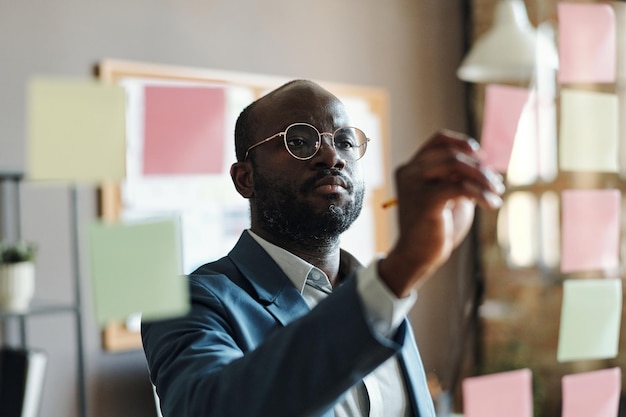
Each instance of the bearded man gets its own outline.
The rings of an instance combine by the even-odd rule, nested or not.
[[[500,176],[480,165],[478,143],[463,135],[447,131],[436,132],[395,175],[398,204],[399,237],[389,253],[364,267],[340,247],[340,235],[350,227],[362,209],[364,186],[360,163],[369,139],[358,127],[353,127],[342,103],[334,95],[311,81],[295,80],[275,90],[243,109],[235,128],[236,161],[229,171],[237,191],[250,202],[251,225],[226,257],[202,266],[190,275],[191,311],[184,317],[142,324],[142,338],[151,376],[165,417],[277,417],[324,416],[435,417],[434,407],[428,391],[424,369],[406,315],[416,301],[416,291],[448,257],[470,229],[475,203],[488,208],[499,208],[504,189]]]

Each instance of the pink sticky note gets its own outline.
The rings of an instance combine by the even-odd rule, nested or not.
[[[562,411],[562,417],[616,417],[618,413],[621,390],[621,371],[618,367],[614,368],[564,376],[562,379],[563,406]]]
[[[561,272],[570,272],[599,269],[609,271],[615,270],[619,266],[620,206],[621,196],[619,190],[565,190],[562,194],[562,245]]]
[[[560,61],[558,75],[559,83],[592,82],[614,82],[616,78],[616,21],[614,9],[608,4],[586,4],[561,2],[558,5],[559,35],[559,57]]]
[[[464,417],[533,417],[532,372],[528,369],[511,371],[467,378],[463,381],[462,392],[463,390]]]
[[[481,145],[485,155],[483,159],[484,166],[489,166],[501,173],[506,173],[510,160],[512,150],[522,112],[531,97],[529,89],[493,84],[486,87],[485,105],[481,141]]]
[[[217,174],[223,171],[224,160],[223,151],[226,138],[225,129],[225,93],[223,88],[210,87],[154,86],[147,86],[145,90],[145,103],[143,165],[143,172],[147,175],[198,174]]]

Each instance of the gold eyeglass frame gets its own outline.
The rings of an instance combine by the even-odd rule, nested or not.
[[[337,132],[344,129],[355,129],[363,134],[366,140],[362,145],[358,147],[364,146],[363,153],[356,159],[341,158],[352,162],[357,161],[363,157],[367,149],[367,143],[371,141],[361,129],[351,126],[340,127],[333,132],[321,132],[314,126],[308,123],[298,122],[290,125],[283,131],[275,134],[252,145],[247,150],[244,157],[244,161],[246,161],[251,150],[282,135],[285,148],[292,157],[299,160],[308,160],[314,157],[318,152],[321,147],[322,141],[322,137],[326,135],[330,135],[332,139],[331,142],[332,147],[336,150],[334,141],[334,137]],[[286,142],[286,134],[290,128],[295,126],[306,126],[311,128],[318,133],[319,139],[314,153],[307,157],[300,157],[296,155],[290,150],[288,145]]]

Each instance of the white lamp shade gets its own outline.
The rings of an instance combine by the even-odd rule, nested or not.
[[[457,76],[464,81],[482,83],[513,82],[527,81],[531,79],[534,71],[537,58],[538,42],[545,42],[529,22],[523,0],[501,0],[497,5],[493,27],[478,40],[464,59],[457,72]],[[552,50],[544,47],[541,51]],[[555,48],[551,53],[557,54]]]

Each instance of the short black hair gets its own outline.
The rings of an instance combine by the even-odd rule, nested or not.
[[[250,146],[254,144],[255,140],[254,133],[258,127],[258,119],[254,111],[257,104],[262,100],[271,98],[275,94],[295,83],[310,83],[310,81],[297,79],[286,83],[253,102],[242,111],[238,117],[236,122],[234,136],[236,157],[238,162],[244,161],[246,152]]]
[[[246,107],[240,114],[237,119],[234,132],[235,150],[237,161],[240,162],[244,161],[245,155],[247,150],[252,144],[254,140],[254,135],[253,133],[256,129],[257,123],[256,125],[253,113],[255,105],[258,101],[258,99]]]

